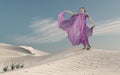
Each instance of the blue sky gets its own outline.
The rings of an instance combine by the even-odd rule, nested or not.
[[[15,45],[24,45],[31,46],[37,49],[44,50],[49,52],[53,52],[58,51],[65,48],[71,48],[72,46],[68,39],[67,38],[65,32],[57,28],[57,24],[58,14],[62,11],[67,9],[75,12],[79,12],[79,10],[77,10],[81,7],[85,7],[87,10],[89,14],[95,21],[97,25],[97,26],[94,31],[94,35],[93,36],[89,38],[91,45],[93,48],[106,49],[120,50],[120,31],[120,9],[119,11],[120,5],[120,0],[73,0],[75,1],[68,0],[0,0],[0,42],[5,43],[7,43]],[[89,25],[92,26],[90,22],[88,20]]]

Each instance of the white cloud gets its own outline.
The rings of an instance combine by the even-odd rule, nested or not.
[[[110,34],[116,34],[120,33],[120,19],[115,19],[117,20],[111,20],[107,22],[103,23],[98,26],[96,26],[96,28],[94,30],[93,35],[97,35]]]
[[[19,36],[14,38],[18,38],[15,40],[20,43],[49,43],[59,41],[65,38],[67,34],[66,35],[65,31],[62,31],[62,30],[58,28],[58,22],[53,20],[52,18],[47,18],[49,19],[39,20],[35,21],[31,23],[30,27],[33,31],[31,35],[32,36],[25,35],[27,36]]]
[[[66,32],[58,28],[58,24],[57,21],[56,21],[51,18],[46,18],[48,19],[38,20],[31,23],[30,28],[34,31],[30,33],[32,34],[31,35],[27,35],[14,37],[14,39],[16,42],[28,44],[31,43],[33,44],[38,43],[46,43],[57,42],[63,40],[65,38],[67,38],[67,36]],[[120,19],[116,19],[118,20],[111,20],[100,24],[96,26],[93,32],[93,35],[100,35],[107,34],[116,33],[120,33]],[[18,39],[15,39],[16,38]]]

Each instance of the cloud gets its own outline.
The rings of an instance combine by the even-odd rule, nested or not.
[[[48,18],[46,19],[38,20],[31,22],[30,27],[33,31],[32,30],[31,35],[21,35],[13,37],[14,40],[19,43],[30,44],[30,43],[34,44],[38,44],[43,43],[41,44],[46,43],[57,42],[62,40],[66,38],[67,38],[67,36],[66,32],[58,28],[58,24],[56,20],[51,19],[53,18]],[[119,33],[120,31],[120,19],[116,19],[114,20],[110,20],[106,22],[101,23],[96,26],[93,32],[93,35],[99,35],[108,34],[112,34]]]
[[[52,18],[46,18],[48,19],[39,20],[32,22],[31,23],[30,28],[34,31],[30,33],[32,33],[32,34],[28,36],[29,35],[19,36],[15,36],[14,39],[15,40],[19,43],[28,43],[26,44],[33,43],[47,43],[56,42],[61,40],[65,38],[67,34],[65,32],[58,28],[58,22],[53,20]],[[18,39],[15,39],[16,38]]]
[[[93,35],[97,35],[110,34],[116,34],[120,33],[120,19],[113,19],[115,20],[110,20],[104,23],[99,24],[101,25],[96,26],[96,28],[94,30]]]

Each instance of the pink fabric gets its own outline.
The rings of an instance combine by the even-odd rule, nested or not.
[[[92,36],[93,32],[93,30],[94,26],[93,25],[90,29],[86,23],[86,18],[88,17],[86,13],[75,14],[70,17],[69,19],[65,19],[65,13],[63,10],[58,16],[58,27],[64,31],[66,31],[68,35],[69,36],[67,36],[70,41],[71,42],[73,46],[78,45],[81,43],[84,45],[89,45],[88,37]]]

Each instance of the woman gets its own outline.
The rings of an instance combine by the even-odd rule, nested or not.
[[[96,25],[93,19],[86,13],[86,9],[83,7],[80,8],[80,13],[70,12],[72,11],[66,10],[61,12],[58,16],[58,24],[59,28],[67,32],[68,36],[68,38],[72,44],[74,46],[78,46],[76,45],[83,44],[84,46],[85,47],[81,49],[85,49],[89,50],[91,47],[91,46],[88,40],[88,37],[92,35],[93,31],[93,29]],[[93,25],[90,29],[88,26],[86,22],[87,17],[92,23]],[[65,13],[68,13],[72,15],[69,19],[65,19]]]

